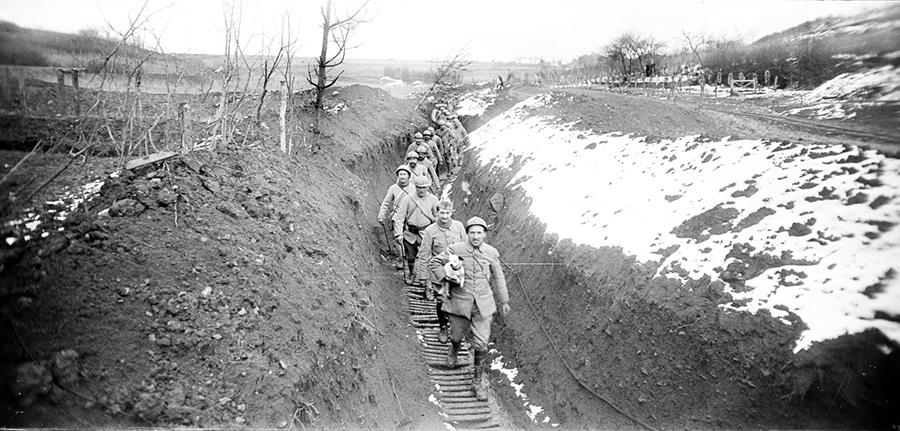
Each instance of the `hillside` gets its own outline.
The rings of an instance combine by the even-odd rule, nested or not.
[[[75,34],[25,28],[20,27],[12,23],[0,21],[0,65],[70,67],[86,68],[89,73],[97,73],[106,62],[106,71],[116,73],[129,72],[127,65],[137,64],[146,59],[142,67],[147,74],[164,73],[172,70],[173,64],[184,61],[167,53],[163,54],[129,44],[119,44],[119,40],[101,36],[98,32],[87,30]],[[107,63],[106,60],[113,52],[117,53]]]

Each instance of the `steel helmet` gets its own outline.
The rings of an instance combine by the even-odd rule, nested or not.
[[[411,175],[411,171],[408,165],[403,164],[398,166],[395,171],[395,174],[399,174],[400,170],[405,171],[409,174]]]
[[[416,152],[419,153],[427,153],[428,150],[427,149],[424,145],[421,145],[417,147]]]
[[[470,227],[474,226],[479,225],[483,227],[486,232],[488,229],[486,222],[481,218],[476,216],[474,216],[467,221],[465,227],[467,232],[469,231]]]
[[[416,187],[428,187],[432,185],[432,182],[429,177],[425,175],[421,175],[417,177],[416,177],[413,182]]]
[[[418,154],[415,152],[411,151],[407,153],[406,158],[407,159],[413,158],[414,159],[418,159]]]
[[[416,132],[414,136],[415,139],[422,139],[423,137],[422,133],[418,132]]]
[[[432,136],[433,134],[434,133],[430,130],[425,130],[423,133],[424,136]]]
[[[430,126],[429,126],[427,130],[428,132],[433,133],[435,131],[434,127]]]

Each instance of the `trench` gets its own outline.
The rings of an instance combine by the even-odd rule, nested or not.
[[[825,342],[808,352],[794,356],[790,348],[801,328],[782,325],[766,314],[728,313],[717,306],[723,301],[722,289],[704,278],[689,286],[680,286],[670,280],[654,279],[654,270],[614,247],[592,248],[546,234],[546,225],[528,212],[531,203],[522,190],[506,188],[519,166],[496,170],[492,165],[479,166],[472,151],[463,151],[463,166],[450,190],[457,221],[480,215],[491,226],[486,241],[499,249],[504,265],[513,311],[508,318],[494,318],[492,358],[517,371],[514,380],[496,370],[490,371],[492,388],[509,413],[509,420],[518,427],[635,429],[751,427],[877,427],[896,422],[895,415],[884,412],[884,406],[896,401],[898,393],[883,382],[894,379],[898,354],[874,355],[872,345],[884,342],[884,335],[868,332]],[[482,125],[490,119],[464,118],[467,127]],[[524,385],[527,402],[509,384]],[[530,406],[542,406],[538,418],[525,412]]]

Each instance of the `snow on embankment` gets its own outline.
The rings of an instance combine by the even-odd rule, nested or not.
[[[475,116],[475,117],[483,115],[486,111],[494,102],[497,96],[496,90],[493,88],[487,88],[471,93],[467,93],[465,97],[459,101],[458,107],[456,114],[460,116]]]
[[[822,119],[852,119],[866,107],[873,103],[894,102],[900,101],[900,68],[892,66],[884,66],[856,73],[844,73],[839,75],[810,91],[794,91],[785,103],[804,105],[799,107],[785,111],[784,114],[797,115],[807,115],[813,118]]]
[[[549,105],[552,95],[530,97],[469,135],[477,162],[505,170],[519,157],[520,168],[507,185],[521,189],[532,201],[530,212],[547,225],[547,232],[583,245],[617,247],[645,263],[658,265],[656,277],[697,280],[705,275],[729,283],[725,290],[734,300],[723,307],[734,312],[752,312],[765,309],[788,325],[787,310],[799,316],[808,326],[795,345],[795,353],[815,343],[875,327],[900,342],[900,323],[881,318],[900,315],[900,208],[900,161],[852,146],[802,146],[756,140],[708,141],[689,136],[648,145],[642,138],[618,133],[601,134],[576,129],[576,123],[561,124],[551,116],[528,116],[529,107]],[[777,262],[764,271],[744,277],[741,256],[762,254]],[[716,221],[698,235],[684,233],[711,217]],[[744,284],[740,291],[732,289],[737,283]]]

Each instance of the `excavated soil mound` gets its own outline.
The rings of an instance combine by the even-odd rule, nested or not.
[[[366,86],[339,88],[327,99],[332,111],[323,118],[322,150],[311,156],[305,151],[286,157],[278,151],[277,129],[242,129],[253,138],[220,146],[214,152],[200,151],[134,170],[122,170],[125,159],[97,158],[79,159],[34,200],[45,203],[90,181],[104,181],[97,195],[76,207],[64,222],[52,219],[59,207],[49,204],[32,207],[47,235],[24,242],[25,226],[8,227],[3,231],[19,241],[4,249],[0,285],[0,368],[4,382],[0,396],[0,426],[56,427],[197,426],[367,428],[440,427],[440,418],[427,400],[431,390],[408,320],[402,314],[401,276],[384,262],[388,253],[374,216],[413,129],[425,125],[422,115],[413,112],[414,102],[398,100]],[[52,175],[68,158],[53,154],[38,154],[2,187],[15,192]],[[36,122],[8,119],[3,123],[12,144],[42,132],[28,127]],[[308,95],[299,97],[295,120],[308,125],[312,117]],[[2,151],[5,174],[25,153]],[[265,106],[263,121],[277,125],[277,100]],[[4,212],[4,223],[20,216]],[[16,202],[4,202],[4,208],[16,208]]]

